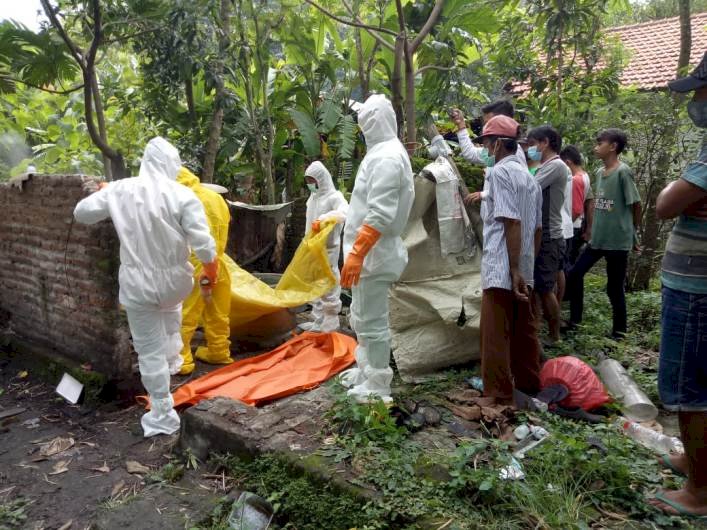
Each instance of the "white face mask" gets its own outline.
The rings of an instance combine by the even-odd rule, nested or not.
[[[306,185],[309,190],[309,191],[313,193],[317,191],[317,185],[313,183],[306,183]]]

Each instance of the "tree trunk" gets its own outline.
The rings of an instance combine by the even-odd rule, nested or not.
[[[405,42],[404,37],[401,35],[396,38],[394,57],[394,67],[391,81],[392,103],[396,116],[398,128],[398,136],[402,137],[404,121],[402,77],[402,65],[404,53]]]
[[[680,50],[677,68],[677,75],[682,76],[686,74],[690,59],[691,46],[692,42],[691,33],[690,0],[678,0],[680,21]]]
[[[416,148],[416,109],[415,86],[415,71],[412,54],[409,43],[405,42],[405,70],[406,86],[405,109],[406,137],[405,145],[411,158]]]
[[[192,126],[196,127],[197,123],[197,117],[195,107],[193,91],[193,79],[190,71],[188,77],[184,80],[185,89],[185,93],[188,111],[190,119]]]
[[[225,58],[230,42],[230,16],[231,0],[221,0],[220,11],[220,20],[221,24],[220,31],[218,58],[214,70],[214,78],[216,86],[216,91],[214,104],[215,108],[210,126],[206,144],[201,179],[205,182],[212,182],[221,136],[224,113],[224,106],[226,98],[226,90],[223,77]]]
[[[102,140],[107,143],[107,134],[106,129],[105,116],[96,75],[94,70],[92,73],[92,87],[93,99],[98,126],[99,134]],[[104,154],[102,154],[105,176],[107,181],[113,181],[112,161]]]
[[[362,47],[361,38],[361,32],[358,28],[354,33],[355,42],[357,57],[358,72],[361,91],[362,91],[362,97],[364,101],[368,98],[369,92],[369,82],[366,73],[366,68],[364,64],[365,60]]]

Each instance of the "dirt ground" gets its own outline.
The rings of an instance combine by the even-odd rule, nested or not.
[[[168,528],[189,528],[209,515],[225,492],[224,484],[201,467],[186,469],[182,479],[170,483],[162,479],[158,472],[163,466],[176,459],[174,448],[178,435],[143,438],[139,420],[143,411],[137,406],[104,405],[96,407],[70,404],[56,393],[54,387],[36,377],[20,359],[0,352],[0,416],[20,406],[25,411],[0,420],[0,528],[52,529],[121,528],[159,529]]]

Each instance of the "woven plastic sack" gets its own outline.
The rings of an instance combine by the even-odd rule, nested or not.
[[[585,412],[601,407],[609,402],[610,398],[600,380],[591,367],[576,357],[566,356],[549,360],[543,366],[540,374],[541,388],[559,384],[563,385],[569,389],[569,396],[558,405],[567,408],[581,407]]]

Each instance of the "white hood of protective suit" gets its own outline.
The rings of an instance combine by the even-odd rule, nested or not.
[[[112,220],[120,240],[120,301],[125,307],[140,308],[172,308],[181,303],[191,291],[193,268],[188,261],[191,247],[202,262],[212,262],[216,255],[215,242],[210,234],[203,206],[192,191],[175,181],[181,162],[177,149],[164,139],[157,136],[148,143],[142,159],[139,176],[115,181],[79,202],[73,213],[78,222],[92,224],[108,218]]]
[[[394,110],[390,101],[384,95],[373,95],[368,98],[359,111],[358,116],[358,124],[365,137],[367,147],[369,148],[380,142],[397,139],[397,122]]]
[[[378,276],[394,280],[398,278],[407,264],[407,252],[400,237],[406,225],[414,197],[413,177],[409,156],[398,138],[395,114],[391,104],[383,95],[372,95],[363,105],[359,113],[358,122],[366,138],[367,152],[357,172],[344,232],[344,254],[350,252],[361,226],[366,223],[381,233],[381,237],[364,260],[362,277]]]
[[[316,191],[312,192],[308,198],[306,215],[307,225],[307,230],[310,230],[312,223],[316,220],[323,221],[331,217],[340,221],[328,239],[327,244],[331,264],[338,267],[338,261],[340,250],[340,235],[348,209],[348,204],[342,193],[335,188],[331,174],[321,162],[315,161],[306,168],[305,175],[315,179],[318,187]]]

